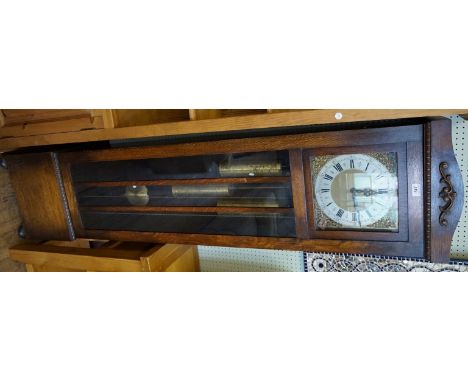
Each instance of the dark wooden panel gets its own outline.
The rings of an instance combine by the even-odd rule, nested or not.
[[[74,240],[74,235],[63,190],[63,184],[59,173],[57,160],[54,153],[37,153],[33,154],[11,155],[5,156],[9,170],[11,181],[16,193],[18,204],[28,239],[35,239]]]
[[[450,260],[450,253],[451,241],[462,212],[464,196],[463,182],[461,172],[453,152],[451,130],[451,121],[440,120],[427,123],[425,130],[425,138],[426,200],[426,208],[429,212],[426,218],[426,249],[429,259],[434,262],[445,263]]]
[[[424,194],[423,189],[424,185],[423,172],[424,168],[423,161],[423,133],[421,128],[421,142],[409,142],[407,145],[408,181],[408,219],[409,223],[408,227],[409,241],[413,243],[416,248],[415,250],[423,256],[424,254],[424,224],[421,223],[424,221]],[[413,190],[413,187],[420,187],[420,191]]]
[[[300,239],[305,239],[309,238],[308,218],[307,214],[306,195],[306,190],[304,182],[304,175],[302,155],[302,150],[299,149],[295,150],[290,150],[290,163],[291,179],[295,217],[296,227],[296,236]]]

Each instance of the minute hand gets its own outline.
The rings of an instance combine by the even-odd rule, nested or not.
[[[388,193],[388,190],[386,189],[373,190],[369,188],[361,189],[351,188],[350,192],[353,193],[357,193],[362,194],[365,196],[369,196],[373,195],[380,194]]]

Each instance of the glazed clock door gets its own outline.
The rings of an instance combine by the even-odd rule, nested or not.
[[[408,239],[407,171],[406,144],[388,145],[360,146],[307,150],[304,156],[309,214],[310,236],[314,238],[340,238],[362,240],[377,240],[404,241]]]
[[[70,166],[70,173],[77,207],[74,219],[82,225],[82,235],[98,231],[150,232],[172,234],[191,234],[260,237],[296,237],[288,151],[272,151],[267,152],[255,152],[162,158],[152,157],[106,161],[79,162]]]

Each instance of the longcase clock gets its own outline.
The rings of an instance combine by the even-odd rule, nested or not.
[[[151,146],[92,149],[65,149],[35,153],[11,153],[6,156],[27,236],[32,239],[70,240],[82,238],[217,245],[411,257],[443,262],[449,261],[450,241],[461,213],[463,198],[463,187],[460,173],[451,144],[451,125],[449,120],[436,120],[398,126],[358,125],[291,127],[291,133],[274,136],[226,139]]]

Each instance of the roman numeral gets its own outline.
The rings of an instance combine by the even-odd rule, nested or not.
[[[354,161],[352,158],[350,161],[350,168],[355,168]]]
[[[321,192],[324,193],[330,192],[330,189],[321,189]]]
[[[370,162],[368,162],[366,166],[365,170],[366,172],[369,166]]]
[[[343,169],[341,165],[339,164],[341,163],[337,163],[337,164],[333,166],[338,172],[344,171],[343,170]]]
[[[331,180],[334,178],[329,175],[330,174],[325,174],[324,177],[326,180]]]
[[[342,209],[338,209],[340,210],[336,213],[336,217],[337,216],[341,218],[343,216],[344,212],[344,210]]]
[[[333,202],[329,202],[331,203],[327,204],[327,208],[328,207],[332,204],[333,204]]]
[[[357,214],[358,213],[354,212],[352,214],[352,220],[353,222],[357,221]]]
[[[377,193],[380,194],[388,193],[388,189],[378,189]]]

